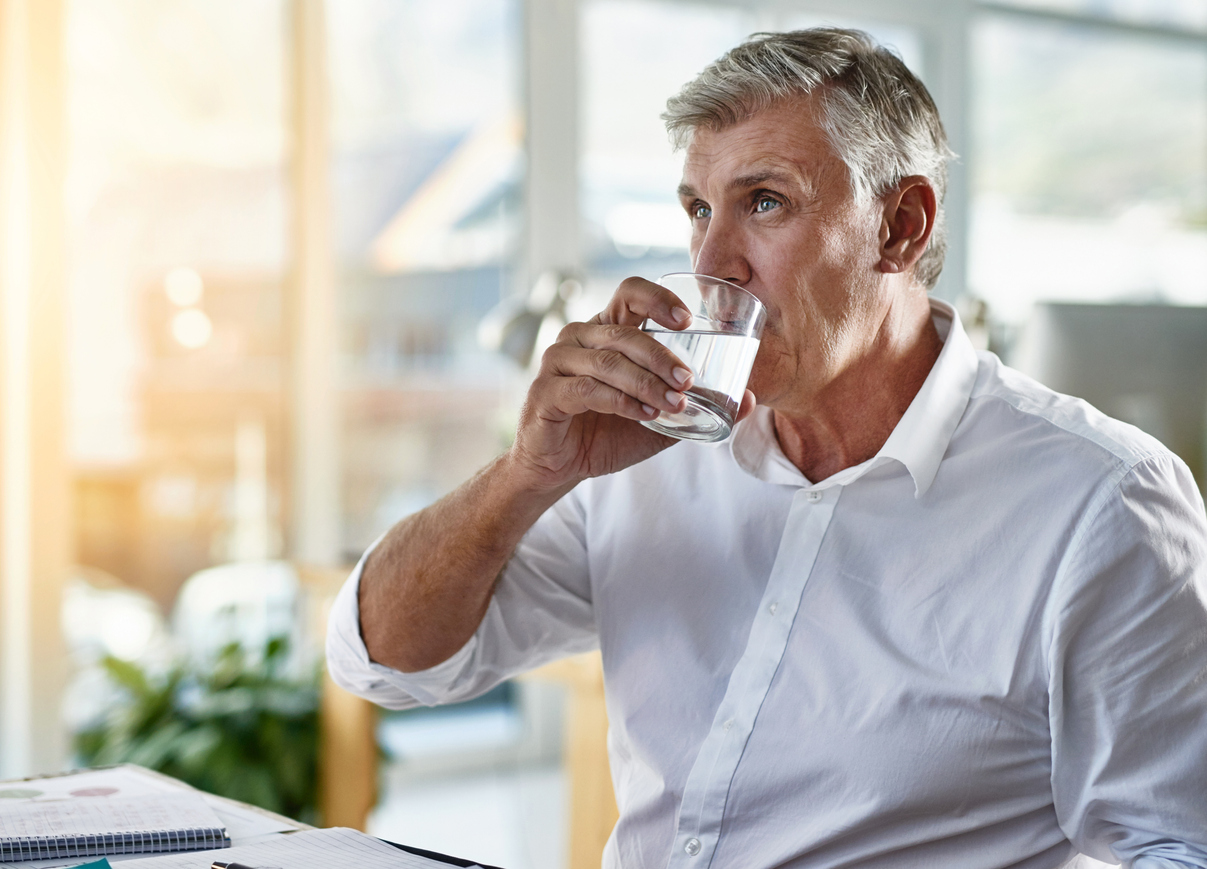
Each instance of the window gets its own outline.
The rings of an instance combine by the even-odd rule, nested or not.
[[[1207,3],[1202,0],[999,0],[999,5],[1006,7],[1010,6],[1042,12],[1063,13],[1069,15],[1092,16],[1138,24],[1159,25],[1207,29]]]
[[[468,0],[451,5],[439,0],[343,0],[328,4],[330,66],[333,91],[334,187],[343,400],[344,550],[352,560],[393,523],[458,485],[506,446],[507,421],[517,403],[514,367],[479,346],[476,329],[483,315],[512,293],[521,221],[522,126],[518,98],[519,3],[514,0]]]
[[[231,558],[281,554],[282,426],[282,286],[286,256],[285,5],[279,0],[177,0],[150,4],[128,0],[75,0],[67,6],[69,157],[67,184],[70,263],[70,444],[75,476],[77,561],[109,572],[168,605],[180,583],[194,571]],[[258,493],[252,502],[237,496],[238,480]]]
[[[1054,22],[985,15],[973,32],[973,194],[969,284],[999,320],[1021,325],[1034,301],[1160,301],[1185,304],[1207,303],[1207,289],[1201,279],[1207,257],[1207,46]]]
[[[735,7],[627,0],[594,0],[583,7],[581,23],[582,76],[581,81],[582,151],[580,177],[585,259],[590,277],[587,297],[581,301],[585,317],[602,307],[621,279],[636,274],[652,280],[667,272],[691,270],[687,252],[690,227],[676,193],[681,178],[682,154],[673,153],[661,116],[667,100],[709,63],[757,28],[749,12]]]

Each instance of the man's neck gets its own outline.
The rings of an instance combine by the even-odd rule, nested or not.
[[[817,394],[793,408],[773,408],[774,429],[785,456],[811,481],[818,482],[846,468],[857,465],[875,456],[887,440],[917,394],[938,357],[943,345],[926,305],[924,316],[916,311],[905,335],[885,336],[873,346],[871,352],[856,360]]]

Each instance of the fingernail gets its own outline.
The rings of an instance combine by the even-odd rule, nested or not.
[[[692,315],[687,309],[680,307],[676,307],[672,309],[672,314],[676,322],[682,323],[690,320]]]
[[[691,371],[681,367],[676,367],[672,373],[675,380],[681,385],[685,384],[691,376]]]
[[[642,408],[644,412],[648,415],[655,415],[659,413],[656,409],[648,405],[642,404]]]
[[[669,390],[664,394],[668,403],[677,407],[684,396],[680,393]]]

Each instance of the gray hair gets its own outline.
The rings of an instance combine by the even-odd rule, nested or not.
[[[711,64],[669,101],[662,117],[677,149],[688,145],[696,128],[723,130],[783,100],[819,92],[823,129],[839,157],[848,167],[854,197],[863,203],[880,196],[908,175],[924,175],[933,186],[938,202],[935,224],[927,249],[915,268],[915,278],[930,290],[938,280],[946,250],[946,230],[942,204],[946,188],[948,161],[954,158],[930,93],[895,53],[879,45],[865,32],[835,28],[818,28],[782,33],[758,33]]]

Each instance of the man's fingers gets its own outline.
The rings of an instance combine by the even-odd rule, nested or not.
[[[651,319],[669,329],[678,330],[686,327],[691,322],[692,314],[671,291],[657,284],[638,277],[629,277],[622,282],[606,308],[594,318],[592,322],[625,326],[640,326],[645,319]]]
[[[689,376],[681,381],[672,374],[664,377],[635,361],[622,349],[599,349],[559,343],[547,352],[542,363],[543,372],[556,380],[575,380],[584,379],[597,382],[657,410],[679,411],[683,407],[684,399],[682,392],[690,382],[690,374],[675,362],[674,366]],[[578,383],[574,388],[580,391],[573,395],[586,397],[592,394],[587,384]],[[606,407],[590,406],[591,410],[606,411]],[[673,365],[663,360],[661,365],[664,369]],[[641,347],[634,351],[630,346],[629,351],[640,354]],[[659,345],[658,350],[666,350]]]
[[[619,371],[634,375],[635,371],[621,364],[618,354],[637,368],[652,373],[661,379],[666,386],[678,392],[688,389],[693,382],[692,372],[676,355],[649,335],[631,326],[572,323],[563,329],[558,341],[546,355],[554,367],[553,373],[561,375],[602,374]],[[612,377],[603,377],[612,385],[622,389],[626,389],[626,382]],[[589,351],[586,355],[569,352],[576,349]],[[594,352],[603,353],[597,357],[590,354]]]
[[[661,286],[639,278],[629,278],[621,284],[607,308],[588,323],[569,323],[542,358],[540,373],[529,395],[538,414],[549,421],[563,421],[587,411],[616,415],[639,421],[654,419],[660,412],[679,412],[687,405],[684,393],[692,384],[692,372],[674,353],[638,328],[647,318],[673,330],[687,327],[692,316],[673,293]]]
[[[549,392],[542,403],[543,407],[538,413],[559,421],[589,411],[605,414],[617,415],[638,421],[650,420],[658,416],[665,401],[653,406],[639,400],[623,391],[593,377],[585,376],[559,377],[549,385]],[[677,406],[672,405],[670,409],[680,410],[686,401],[681,397]]]

